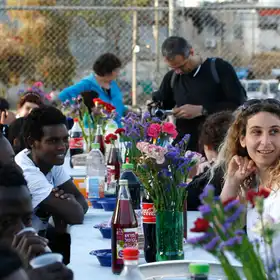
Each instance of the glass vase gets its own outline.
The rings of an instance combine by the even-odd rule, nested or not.
[[[157,261],[184,260],[183,239],[184,230],[183,223],[183,212],[175,211],[157,211],[156,218],[156,233],[157,253],[156,257]]]

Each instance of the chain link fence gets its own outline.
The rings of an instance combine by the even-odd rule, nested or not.
[[[16,90],[27,86],[38,80],[42,81],[48,90],[60,90],[92,72],[92,66],[95,59],[102,53],[111,52],[119,56],[123,62],[123,66],[119,80],[119,84],[124,94],[125,102],[129,104],[132,100],[131,95],[132,89],[136,88],[137,96],[137,105],[144,104],[151,94],[158,86],[167,69],[163,62],[160,52],[160,47],[164,39],[170,34],[180,35],[188,39],[193,45],[196,51],[200,52],[204,57],[222,57],[232,63],[236,68],[241,78],[267,79],[279,74],[276,68],[280,68],[280,8],[258,8],[252,5],[228,5],[214,4],[188,8],[172,6],[169,1],[155,0],[83,0],[6,0],[4,4],[0,1],[0,83],[2,88],[9,88],[9,94],[13,95]]]

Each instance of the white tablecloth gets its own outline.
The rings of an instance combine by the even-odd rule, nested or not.
[[[72,226],[70,230],[72,240],[71,251],[71,262],[69,266],[74,272],[75,276],[75,280],[93,280],[91,279],[108,280],[116,279],[119,277],[111,273],[111,268],[101,267],[96,257],[89,255],[89,251],[100,249],[110,249],[111,245],[111,239],[104,239],[98,229],[93,228],[94,225],[99,224],[110,219],[112,212],[105,212],[102,210],[98,210],[90,208],[85,217],[84,224],[80,225]],[[211,255],[202,249],[194,249],[187,244],[185,247],[185,259],[196,261],[213,261],[217,260]],[[199,215],[200,216],[199,212],[188,212],[188,229],[193,228],[193,223]],[[195,233],[189,232],[189,237],[195,236]],[[140,264],[145,263],[144,259],[140,259]],[[237,263],[236,261],[232,259],[232,263]]]

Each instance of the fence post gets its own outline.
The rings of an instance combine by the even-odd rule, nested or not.
[[[137,52],[136,48],[137,44],[138,28],[138,18],[137,11],[135,8],[133,12],[133,16],[132,29],[133,27],[132,34],[132,44],[133,48],[132,57],[132,106],[136,106],[137,102]]]
[[[175,3],[174,5],[174,0],[169,0],[169,17],[168,32],[168,36],[172,36],[174,33],[174,19],[175,15],[174,11],[175,7],[174,8]]]

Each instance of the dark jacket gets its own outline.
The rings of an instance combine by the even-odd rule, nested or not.
[[[200,195],[207,184],[212,184],[215,188],[215,196],[219,196],[222,190],[223,182],[223,170],[219,169],[215,172],[213,179],[209,182],[210,177],[210,173],[209,169],[206,169],[205,172],[197,176],[195,176],[188,186],[187,206],[187,210],[191,211],[195,211],[199,210],[197,208],[202,204],[199,198]]]
[[[224,110],[235,110],[246,101],[246,95],[233,67],[227,62],[219,58],[218,57],[215,61],[216,70],[219,77],[219,83],[217,83],[213,76],[211,68],[211,59],[206,59],[199,69],[196,69],[191,72],[176,76],[172,88],[171,85],[171,81],[173,73],[173,70],[168,72],[165,76],[158,91],[153,94],[153,100],[161,101],[162,107],[164,109],[172,109],[176,106],[179,107],[186,104],[198,105],[202,105],[209,115]],[[179,135],[179,140],[186,134],[191,134],[191,138],[189,144],[188,149],[195,151],[198,151],[198,146],[199,130],[205,119],[205,116],[201,116],[191,119],[177,119],[176,124]]]

